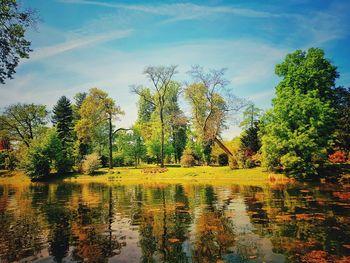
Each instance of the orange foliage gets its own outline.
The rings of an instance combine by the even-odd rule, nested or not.
[[[333,196],[337,197],[338,198],[343,200],[347,200],[350,199],[350,192],[333,192]]]
[[[347,161],[347,157],[345,152],[341,151],[337,151],[332,154],[328,156],[329,161],[332,163],[345,163]]]

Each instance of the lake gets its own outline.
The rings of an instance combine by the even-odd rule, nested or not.
[[[214,185],[197,183],[175,184],[151,183],[136,185],[124,185],[116,183],[72,183],[56,182],[13,185],[0,185],[0,262],[26,261],[49,262],[242,262],[350,262],[350,193],[348,188],[333,184],[304,184],[300,183],[278,184],[269,184],[258,186],[221,184],[216,181]]]

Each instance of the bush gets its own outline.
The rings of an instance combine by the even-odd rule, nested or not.
[[[82,162],[82,172],[85,174],[93,174],[101,165],[101,161],[99,156],[95,153],[92,154],[88,155],[87,154],[84,158]]]
[[[229,166],[232,170],[234,169],[238,169],[239,167],[238,168],[238,163],[236,157],[230,157],[229,160]]]
[[[347,159],[346,153],[342,151],[337,151],[332,154],[328,156],[328,160],[332,163],[334,164],[335,163],[346,163]]]
[[[71,158],[67,151],[63,149],[62,143],[58,137],[55,129],[49,129],[42,138],[32,141],[31,146],[28,151],[27,156],[24,167],[27,174],[33,179],[39,179],[48,176],[54,168],[57,172],[57,173],[62,174],[70,171],[73,163]]]
[[[32,179],[38,179],[46,177],[50,174],[50,160],[48,156],[44,154],[45,150],[44,149],[37,146],[30,150],[29,153],[28,158],[28,162],[25,168],[27,175]]]
[[[227,154],[225,153],[223,153],[219,155],[218,158],[218,162],[220,166],[227,166],[229,162],[229,159]]]
[[[182,167],[189,168],[189,167],[193,167],[195,164],[195,160],[194,155],[192,149],[189,148],[184,151],[180,162]]]
[[[301,157],[297,156],[295,153],[291,152],[286,154],[281,157],[281,164],[283,169],[287,174],[300,179],[304,179],[305,178],[309,175],[313,175],[317,174],[316,168],[319,167],[315,164],[308,163],[304,161]]]

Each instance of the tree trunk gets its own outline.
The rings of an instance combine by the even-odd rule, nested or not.
[[[112,121],[112,117],[110,114],[109,119],[109,169],[112,169],[113,167],[113,156],[112,149],[113,151],[112,147],[113,147],[112,143],[113,139]]]
[[[163,108],[161,105],[160,112],[161,129],[161,167],[164,167],[164,125],[163,112]]]
[[[216,137],[215,136],[214,140],[223,151],[230,156],[233,157],[233,155],[229,149]]]

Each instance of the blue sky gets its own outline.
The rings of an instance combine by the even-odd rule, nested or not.
[[[142,73],[147,65],[178,65],[178,73],[174,78],[182,82],[190,80],[186,73],[195,63],[206,68],[227,68],[226,78],[230,81],[230,87],[236,95],[252,100],[259,108],[268,108],[274,95],[274,88],[279,80],[274,73],[275,65],[283,60],[286,54],[299,49],[305,50],[311,47],[320,47],[324,49],[328,58],[337,66],[340,76],[337,85],[350,86],[350,0],[301,0],[279,1],[275,0],[235,1],[153,1],[71,0],[21,0],[22,6],[37,9],[42,21],[37,25],[37,30],[28,32],[34,51],[29,59],[21,63],[13,80],[9,80],[0,89],[0,108],[18,102],[31,102],[47,104],[50,110],[61,94],[72,98],[76,92],[87,91],[92,87],[98,87],[108,92],[126,112],[118,126],[129,126],[135,121],[137,110],[136,105],[137,97],[129,92],[129,86],[133,84],[149,85]],[[229,138],[240,132],[237,127],[232,126],[223,136]]]

